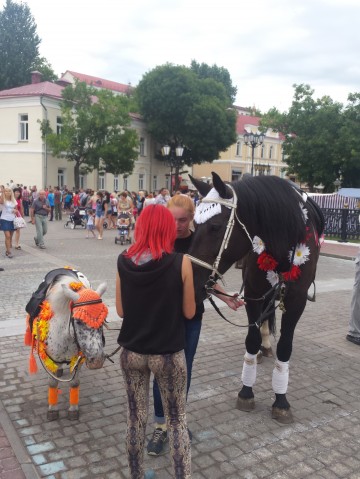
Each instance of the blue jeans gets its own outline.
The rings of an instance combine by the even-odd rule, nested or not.
[[[185,353],[187,372],[187,387],[186,396],[190,388],[193,363],[199,339],[202,324],[202,320],[185,320]],[[162,424],[166,423],[159,387],[155,378],[153,384],[154,412],[154,418],[157,423]]]

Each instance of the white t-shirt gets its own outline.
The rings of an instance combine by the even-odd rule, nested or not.
[[[14,208],[18,205],[17,204],[10,201],[5,201],[3,205],[1,216],[1,219],[4,220],[9,221],[13,221],[15,218]]]

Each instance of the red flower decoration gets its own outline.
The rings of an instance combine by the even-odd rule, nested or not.
[[[273,270],[277,267],[278,263],[271,255],[266,253],[267,252],[262,252],[259,256],[257,263],[260,269],[264,271],[269,271]]]
[[[291,269],[289,271],[282,273],[282,275],[285,281],[294,281],[298,279],[300,277],[301,273],[300,267],[296,265],[292,265]]]

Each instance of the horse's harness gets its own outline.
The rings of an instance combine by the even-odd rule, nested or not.
[[[78,307],[83,306],[102,303],[103,302],[101,298],[98,299],[74,303],[74,302],[71,303],[70,312],[69,328],[72,326],[74,334],[73,338],[79,351],[77,359],[76,359],[71,377],[67,379],[63,379],[57,376],[50,371],[49,371],[40,355],[38,350],[38,356],[43,367],[48,375],[57,381],[66,383],[71,382],[74,378],[80,367],[84,358],[83,354],[82,354],[76,331],[75,324],[75,319],[72,313],[74,309]],[[70,364],[70,361],[55,361],[46,351],[46,354],[54,363],[59,364]],[[114,352],[108,355],[105,355],[105,359],[107,359],[111,362],[113,362],[110,358],[122,347],[118,346]],[[39,332],[37,328],[37,335],[39,338]],[[39,342],[38,344],[38,348],[39,350]]]
[[[248,325],[238,325],[228,320],[222,313],[212,298],[213,294],[220,294],[229,297],[233,296],[223,292],[217,292],[214,288],[219,278],[224,284],[223,276],[219,271],[219,265],[223,254],[227,247],[235,225],[235,219],[245,233],[252,246],[252,239],[245,225],[239,218],[237,214],[237,196],[233,187],[229,184],[227,184],[233,195],[231,199],[215,198],[202,198],[201,203],[216,203],[226,207],[231,210],[222,242],[216,258],[212,265],[191,255],[187,254],[191,262],[211,271],[210,275],[205,284],[207,298],[219,315],[227,322],[238,327],[248,327],[255,326],[259,329],[264,321],[272,314],[275,309],[274,303],[278,296],[280,296],[279,308],[283,308],[283,300],[285,293],[285,289],[284,284],[279,282],[270,288],[265,294],[258,298],[250,298],[242,296],[242,298],[248,301],[263,301],[270,297],[268,304],[255,323]],[[241,295],[243,288],[244,282],[239,292]]]

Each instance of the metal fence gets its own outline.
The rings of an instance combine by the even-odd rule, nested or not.
[[[360,240],[360,209],[350,209],[326,208],[322,208],[325,220],[325,230],[324,232],[327,237],[340,237],[342,241],[350,241],[355,239]]]

